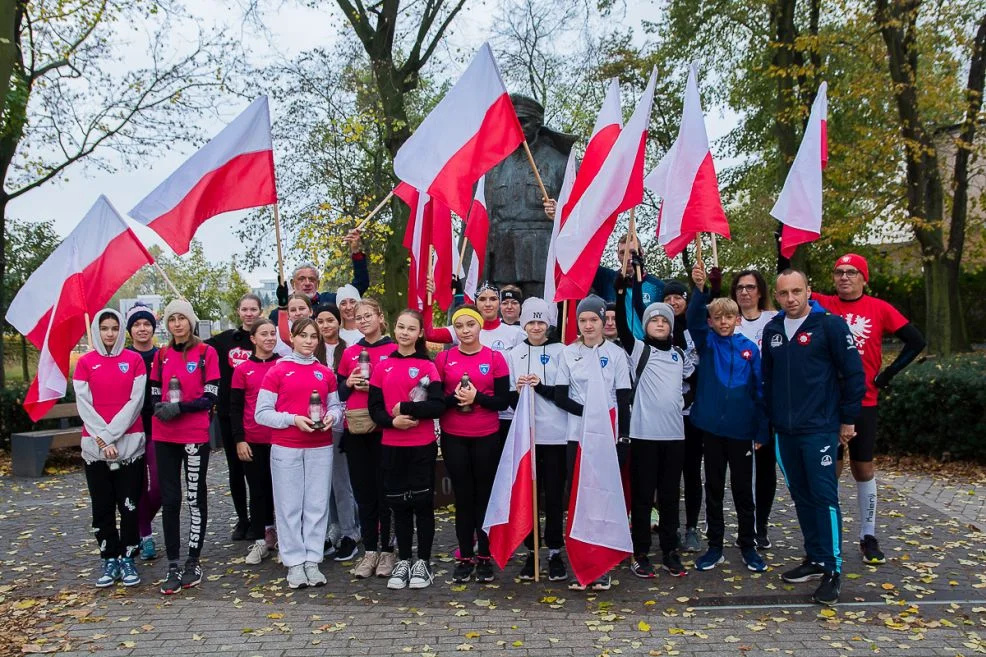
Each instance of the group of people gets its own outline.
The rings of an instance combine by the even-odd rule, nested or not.
[[[603,372],[633,547],[630,572],[653,579],[659,566],[674,577],[687,574],[681,552],[695,552],[694,570],[709,571],[725,560],[724,489],[728,472],[739,531],[735,542],[746,568],[762,573],[778,464],[788,483],[804,538],[805,562],[781,575],[787,582],[821,581],[812,598],[823,605],[838,602],[843,554],[838,478],[847,447],[860,503],[860,549],[866,563],[884,563],[876,536],[876,487],[873,469],[877,392],[925,346],[920,333],[888,304],[863,293],[869,270],[863,257],[847,253],[834,266],[835,296],[813,294],[804,273],[786,269],[776,279],[773,311],[765,277],[752,269],[734,275],[728,296],[721,296],[722,274],[697,264],[688,286],[644,273],[640,244],[624,237],[619,246],[623,270],[600,269],[592,294],[576,304],[577,341],[561,343],[554,308],[541,298],[524,298],[516,286],[480,285],[474,303],[456,303],[448,326],[434,327],[431,310],[403,309],[390,323],[376,300],[361,296],[370,283],[356,233],[352,235],[354,280],[333,294],[318,293],[318,269],[304,264],[278,292],[279,309],[264,320],[259,298],[246,294],[237,304],[241,326],[202,341],[194,335],[195,313],[185,300],[171,301],[162,313],[171,341],[157,350],[152,342],[156,319],[147,307],[135,306],[124,319],[112,309],[99,313],[93,325],[94,349],[80,359],[73,378],[84,426],[83,453],[103,567],[96,586],[140,583],[133,559],[157,556],[149,524],[161,505],[168,569],[160,588],[165,595],[197,585],[203,576],[199,561],[207,516],[205,480],[213,413],[229,463],[230,487],[237,518],[232,538],[250,540],[245,562],[256,565],[277,549],[290,588],[325,585],[322,560],[349,561],[361,555],[352,572],[358,578],[385,577],[388,589],[425,588],[433,583],[434,479],[439,447],[455,498],[455,582],[490,582],[496,576],[483,523],[504,441],[524,386],[533,389],[537,479],[542,496],[548,579],[586,588],[571,578],[563,557],[565,513],[590,376]],[[179,528],[182,470],[190,516],[187,560],[181,566]],[[882,369],[881,339],[892,332],[905,346],[891,366]],[[519,578],[534,579],[533,535]],[[707,545],[703,553],[698,526],[704,492]],[[657,567],[649,560],[655,531],[661,555]],[[606,591],[612,579],[605,574],[588,585]],[[684,532],[678,531],[682,487],[685,500]],[[447,345],[433,357],[426,342]],[[134,345],[123,350],[124,325]]]

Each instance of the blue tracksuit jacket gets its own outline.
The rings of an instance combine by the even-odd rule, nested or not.
[[[739,333],[724,338],[710,328],[707,322],[707,297],[703,291],[693,289],[687,312],[687,324],[699,356],[697,393],[690,414],[692,424],[706,432],[723,437],[765,443],[768,437],[768,427],[761,380],[761,362],[759,350],[755,343]]]
[[[626,290],[625,299],[628,322],[635,338],[643,341],[645,334],[641,319],[643,311],[651,303],[663,301],[664,282],[651,274],[645,274],[641,283],[635,283],[632,289]],[[617,301],[614,287],[619,271],[600,266],[597,271],[592,284],[592,291],[609,303]]]

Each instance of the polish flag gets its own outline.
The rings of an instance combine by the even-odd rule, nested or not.
[[[40,352],[37,374],[26,395],[24,406],[33,421],[37,421],[65,394],[69,370],[70,354],[86,331],[85,312],[93,319],[121,286],[144,265],[153,263],[153,259],[105,196],[100,196],[82,220],[26,282],[11,303],[6,316],[7,321],[27,338]]]
[[[154,230],[179,255],[188,252],[190,243],[198,227],[208,219],[226,212],[273,204],[277,202],[268,99],[262,95],[207,144],[183,164],[129,212],[131,217]]]
[[[615,437],[601,365],[595,347],[592,355],[586,358],[589,370],[582,425],[582,432],[576,456],[572,479],[566,534],[566,550],[574,573],[580,584],[586,585],[608,572],[625,558],[632,555],[632,545],[620,471],[615,445]]]
[[[442,310],[448,310],[453,301],[452,278],[456,270],[455,262],[458,258],[450,210],[436,199],[432,198],[429,203],[429,209],[425,211],[431,215],[433,243],[434,247],[433,278],[435,289],[433,299]]]
[[[798,246],[819,239],[822,221],[822,172],[827,164],[827,83],[822,81],[813,104],[803,139],[795,159],[789,171],[780,195],[769,214],[784,224],[781,237],[781,254],[787,258],[791,258]]]
[[[505,567],[511,556],[528,535],[532,532],[535,520],[533,513],[533,493],[535,479],[533,461],[534,427],[531,421],[533,394],[530,386],[521,386],[517,407],[521,411],[515,414],[500,458],[482,529],[488,534],[491,555],[501,569]]]
[[[478,258],[478,270],[482,271],[485,267],[485,259],[487,251],[489,230],[490,226],[487,205],[485,197],[485,176],[479,179],[467,219],[465,230],[465,236],[473,247]]]
[[[394,170],[399,179],[440,200],[459,216],[467,216],[473,196],[473,187],[482,176],[508,156],[524,141],[524,135],[489,45],[483,44],[462,76],[401,147],[394,158]]]
[[[557,307],[551,302],[561,300],[556,297],[558,280],[562,277],[562,273],[555,254],[555,244],[562,221],[562,209],[567,203],[575,183],[577,163],[574,149],[569,155],[561,187],[558,196],[546,263],[545,279],[543,299],[549,303],[549,319],[551,324],[557,326]],[[568,336],[562,336],[563,342],[569,344]]]
[[[577,199],[568,201],[571,211],[563,220],[556,238],[554,253],[562,272],[555,295],[555,300],[582,298],[588,294],[605,246],[620,213],[639,204],[643,197],[643,169],[645,146],[656,79],[656,68],[651,74],[648,84],[631,117],[616,139],[598,170]],[[572,195],[579,192],[580,169]]]
[[[410,260],[407,303],[409,308],[424,309],[427,295],[427,273],[430,262],[429,254],[431,241],[431,220],[426,211],[428,203],[428,194],[421,194],[409,184],[401,182],[394,190],[394,194],[408,205],[410,213],[402,245],[409,251]]]
[[[681,123],[677,139],[659,164],[645,179],[644,186],[662,199],[658,223],[658,243],[663,246],[668,257],[673,258],[683,251],[698,233],[707,232],[716,233],[728,239],[730,232],[720,197],[717,178],[707,136],[697,82],[697,66],[693,63],[690,67],[686,88]]]

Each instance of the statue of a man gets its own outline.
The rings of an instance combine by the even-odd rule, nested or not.
[[[486,175],[485,194],[491,223],[486,278],[500,285],[511,283],[519,285],[526,296],[543,294],[545,267],[553,222],[545,215],[542,195],[522,145]],[[545,187],[550,198],[557,198],[562,184],[568,157],[576,137],[544,127],[544,109],[540,103],[526,96],[511,94],[511,99]]]

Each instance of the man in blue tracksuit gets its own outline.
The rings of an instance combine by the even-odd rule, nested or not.
[[[776,446],[777,458],[794,501],[804,540],[807,557],[801,565],[783,574],[782,578],[789,582],[802,582],[821,578],[821,583],[813,595],[813,601],[823,604],[837,604],[840,591],[842,520],[835,463],[839,445],[848,443],[855,433],[854,426],[865,392],[865,378],[861,360],[848,326],[842,318],[827,312],[815,302],[808,302],[811,291],[805,275],[797,270],[786,270],[777,277],[775,297],[782,311],[764,327],[762,362],[765,399],[770,419],[777,433]]]
[[[627,288],[623,303],[625,303],[629,325],[636,339],[643,341],[646,337],[642,317],[645,308],[652,303],[662,301],[664,297],[664,283],[655,276],[644,271],[643,252],[638,240],[631,240],[630,235],[623,235],[618,242],[617,256],[620,263],[626,262],[627,271],[621,272],[601,266],[597,270],[592,285],[593,292],[603,298],[607,303],[617,301],[614,291],[614,284],[617,278],[639,269],[642,275],[642,280],[634,284],[633,288]],[[630,254],[625,253],[629,247]]]

